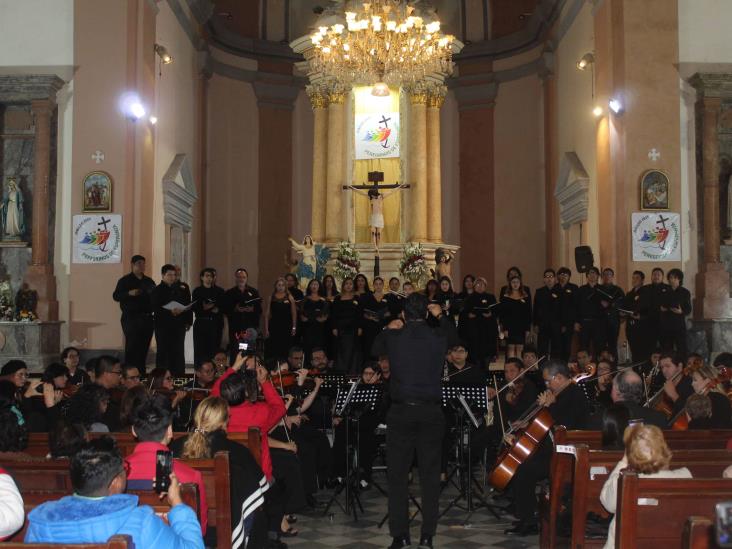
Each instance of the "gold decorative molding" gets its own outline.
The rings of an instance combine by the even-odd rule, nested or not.
[[[409,95],[410,101],[413,105],[426,105],[428,100],[428,93],[423,90],[413,90],[409,91]]]
[[[444,104],[447,92],[446,86],[442,85],[438,85],[433,87],[430,91],[427,102],[428,107],[440,109]]]
[[[323,109],[327,108],[328,104],[328,96],[327,92],[318,86],[310,85],[306,87],[306,92],[310,98],[311,106],[313,110],[318,109]]]

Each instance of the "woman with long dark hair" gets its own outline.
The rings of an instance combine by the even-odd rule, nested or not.
[[[511,278],[517,277],[522,281],[522,274],[520,269],[516,266],[512,266],[507,270],[506,277],[507,284],[501,287],[499,294],[499,299],[505,295],[508,291],[510,287],[510,282]],[[529,300],[531,297],[531,292],[529,287],[522,283],[522,287],[529,297]]]
[[[439,279],[439,288],[436,299],[442,308],[444,314],[448,316],[452,319],[454,319],[455,311],[455,301],[456,295],[452,287],[450,277],[444,276]]]
[[[506,357],[520,357],[531,327],[531,302],[530,297],[519,276],[514,275],[509,280],[508,289],[502,294],[500,299],[499,316],[507,343]]]
[[[300,325],[302,340],[302,345],[304,352],[306,364],[310,362],[312,349],[317,347],[321,348],[325,348],[327,341],[327,334],[330,304],[320,293],[321,285],[318,280],[312,279],[308,284],[303,300],[300,305]]]
[[[367,277],[363,274],[359,272],[354,279],[354,292],[359,298],[371,292],[368,281]]]
[[[340,293],[333,302],[332,313],[332,334],[335,339],[336,353],[335,365],[338,370],[347,374],[356,374],[360,371],[362,359],[360,339],[362,334],[361,309],[359,298],[354,291],[354,280],[350,278],[345,278],[342,283]]]
[[[461,290],[456,297],[456,311],[458,315],[458,333],[462,341],[467,341],[468,339],[467,329],[468,323],[467,314],[465,311],[465,303],[469,296],[473,293],[474,289],[475,277],[471,274],[466,274],[463,278],[462,286]]]
[[[297,313],[295,297],[290,293],[285,278],[278,278],[274,285],[273,292],[265,308],[264,317],[265,357],[269,360],[285,361],[293,344],[297,329]]]
[[[496,341],[498,336],[498,328],[495,311],[496,299],[494,295],[487,292],[487,281],[482,277],[478,277],[475,282],[474,291],[466,300],[464,310],[466,316],[465,331],[469,356],[479,367],[483,368],[496,357],[497,349]]]
[[[363,331],[362,342],[363,355],[365,360],[376,359],[379,357],[372,357],[371,347],[375,338],[383,329],[390,318],[389,308],[389,304],[384,291],[384,280],[380,277],[375,277],[373,281],[373,292],[361,297],[360,302],[363,313],[362,318]]]

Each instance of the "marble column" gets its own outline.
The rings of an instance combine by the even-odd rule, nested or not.
[[[49,259],[49,208],[54,207],[50,202],[51,125],[55,108],[55,101],[51,98],[31,100],[31,109],[33,114],[35,131],[34,144],[34,175],[33,208],[31,225],[32,229],[32,253],[31,262],[26,275],[26,281],[38,294],[37,314],[41,320],[58,320],[58,302],[56,298],[56,281],[53,270],[53,264]]]
[[[430,242],[437,243],[442,243],[442,204],[441,181],[441,157],[440,134],[440,111],[445,99],[446,91],[442,85],[431,91],[427,101],[427,184],[428,189],[427,206],[427,237]]]
[[[333,244],[346,239],[343,209],[344,193],[342,187],[345,183],[345,100],[347,95],[344,90],[334,90],[329,93],[328,100],[327,150],[326,189],[326,205],[325,238],[326,242]]]
[[[311,235],[314,241],[323,241],[326,235],[326,207],[327,161],[328,117],[328,102],[326,96],[321,89],[313,88],[308,90],[314,117],[312,188],[312,212]]]
[[[422,90],[412,90],[410,94],[409,141],[409,174],[411,187],[410,192],[411,199],[408,240],[414,242],[424,242],[428,240],[427,225],[428,190],[427,147],[427,93]]]
[[[730,299],[730,280],[724,264],[720,262],[719,145],[718,129],[723,97],[732,97],[732,79],[725,75],[717,74],[696,74],[689,81],[698,91],[697,112],[697,145],[701,150],[701,179],[698,183],[702,190],[702,205],[700,215],[703,238],[703,256],[696,282],[695,316],[699,319],[719,319],[732,318],[732,299]]]

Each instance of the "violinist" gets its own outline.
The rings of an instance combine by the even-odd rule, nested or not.
[[[504,375],[506,383],[510,385],[500,394],[502,415],[505,421],[509,426],[517,420],[527,411],[536,400],[537,394],[537,390],[533,382],[524,376],[519,377],[525,368],[524,362],[515,357],[508,358],[504,365]],[[490,398],[494,398],[496,393],[494,387],[488,387],[488,393]],[[532,364],[536,362],[535,358]]]
[[[666,416],[660,412],[643,406],[644,396],[644,387],[640,375],[631,369],[626,369],[615,375],[612,381],[611,393],[612,403],[624,406],[628,411],[630,420],[639,420],[648,425],[654,425],[660,428],[665,428],[668,422]],[[589,418],[587,427],[593,430],[601,430],[603,425],[603,412],[599,411]]]
[[[684,372],[684,363],[674,354],[665,353],[661,355],[659,363],[660,369],[664,379],[663,392],[659,398],[659,402],[655,407],[666,414],[669,419],[677,416],[683,409],[687,399],[694,391],[690,377]]]
[[[94,384],[103,388],[106,395],[107,404],[104,410],[102,421],[108,428],[112,432],[119,431],[121,427],[120,416],[120,393],[118,389],[120,388],[122,372],[122,367],[119,360],[115,357],[110,355],[102,355],[95,360],[94,379]]]
[[[126,391],[141,384],[141,377],[140,372],[138,367],[130,364],[125,364],[122,368],[122,385]]]
[[[90,377],[83,369],[79,368],[80,356],[79,350],[75,347],[70,346],[65,348],[62,352],[60,357],[62,362],[68,369],[69,373],[68,384],[73,385],[78,385],[91,382]]]
[[[449,355],[447,373],[447,383],[455,385],[487,385],[487,376],[485,370],[474,364],[467,362],[468,356],[468,351],[463,343],[459,343],[451,348],[448,352]]]
[[[33,389],[26,392],[22,400],[20,409],[24,416],[29,432],[48,432],[50,427],[60,418],[66,406],[65,402],[62,407],[62,401],[68,378],[68,369],[60,363],[51,363],[45,370],[40,380],[40,384],[33,383]]]
[[[151,394],[159,394],[168,398],[170,402],[173,418],[174,431],[185,431],[187,427],[187,414],[183,414],[180,408],[180,404],[188,395],[187,391],[176,390],[173,381],[173,376],[170,370],[163,368],[155,368],[149,374],[146,384]]]
[[[538,396],[537,405],[546,407],[554,420],[555,425],[563,425],[571,430],[583,427],[589,411],[589,405],[581,389],[573,383],[566,363],[552,359],[547,362],[543,369],[542,374],[547,389]],[[538,506],[535,492],[537,483],[548,477],[552,450],[550,438],[545,437],[534,455],[519,467],[509,486],[514,498],[515,515],[520,519],[512,527],[504,532],[509,535],[525,536],[538,534],[538,527],[535,516]],[[513,443],[512,436],[509,435],[509,442]]]
[[[611,361],[603,359],[597,363],[596,378],[594,385],[592,394],[597,405],[601,409],[607,408],[614,403],[611,396],[613,376],[617,369],[615,363]]]
[[[709,428],[714,429],[729,429],[732,423],[732,412],[729,398],[723,388],[723,381],[718,370],[713,366],[703,365],[691,373],[693,391],[698,395],[705,395],[709,398],[710,404]],[[686,404],[688,409],[689,403]]]

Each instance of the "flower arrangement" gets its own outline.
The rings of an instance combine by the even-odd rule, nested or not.
[[[403,256],[399,264],[399,271],[404,278],[416,286],[422,286],[426,281],[429,275],[429,272],[422,247],[420,243],[410,243],[405,244],[403,250]]]
[[[344,279],[349,277],[353,278],[357,275],[360,269],[360,258],[358,252],[349,241],[343,241],[339,243],[338,250],[333,271],[335,277],[340,284]]]

